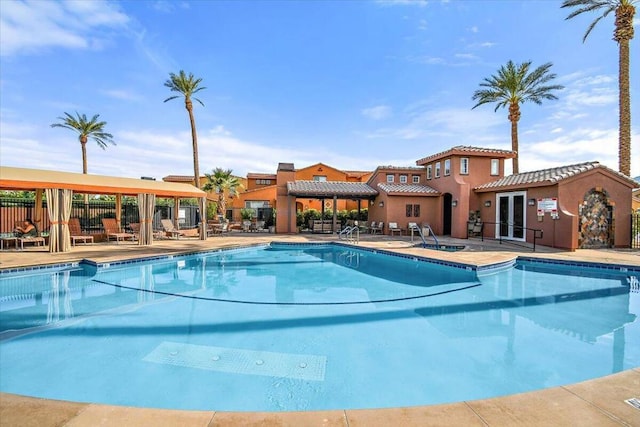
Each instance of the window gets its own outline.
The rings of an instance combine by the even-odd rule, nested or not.
[[[419,184],[420,182],[420,176],[418,175],[413,175],[412,178],[412,182],[415,184]]]
[[[400,175],[400,183],[407,183],[407,175]]]
[[[467,158],[461,158],[460,161],[460,174],[463,175],[468,175],[469,171],[469,159]]]
[[[386,174],[386,179],[387,183],[393,183],[394,181],[394,175],[392,174],[388,174],[387,176]]]
[[[406,204],[406,217],[411,217],[412,215],[412,204]]]
[[[451,165],[451,161],[450,159],[446,159],[444,162],[444,176],[449,176],[450,174]]]
[[[428,180],[432,179],[432,166],[431,164],[427,166],[427,178]]]
[[[318,175],[314,175],[313,177],[313,181],[320,182],[325,182],[327,181],[327,177],[326,176]]]
[[[436,162],[435,167],[435,178],[439,178],[440,176],[441,164],[440,162]]]
[[[258,185],[271,185],[271,180],[267,179],[258,179],[257,182]]]
[[[419,217],[420,215],[420,205],[418,204],[414,204],[413,207],[413,211],[414,217]]]
[[[491,159],[491,175],[499,175],[499,159]]]

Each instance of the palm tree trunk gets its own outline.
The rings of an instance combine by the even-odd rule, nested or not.
[[[192,137],[193,158],[194,168],[194,184],[196,188],[200,188],[199,169],[198,149],[196,128],[192,105],[191,100],[187,100],[185,101],[187,112],[188,110],[191,129]]]
[[[625,175],[630,176],[630,167],[631,155],[630,151],[631,143],[631,123],[630,100],[629,52],[629,40],[621,40],[619,44],[619,171]]]
[[[511,123],[511,131],[512,149],[516,154],[513,160],[513,174],[519,173],[519,156],[518,127],[518,123],[520,116],[519,106],[516,102],[509,105],[509,119]]]
[[[220,194],[218,202],[219,212],[223,217],[224,218],[226,218],[226,198],[225,198],[223,190],[222,189]]]
[[[635,14],[635,7],[630,2],[623,2],[615,9],[615,29],[613,38],[619,45],[619,171],[625,175],[630,176],[630,165],[631,157],[630,153],[631,143],[631,123],[630,100],[629,53],[629,43],[634,35],[633,19]]]
[[[87,161],[86,141],[87,142],[86,136],[85,138],[81,138],[80,142],[81,142],[82,155],[83,167],[83,174],[87,174],[88,172]]]
[[[83,167],[83,174],[87,174],[88,172],[87,159],[87,153],[86,148],[87,138],[86,136],[82,136],[80,140],[81,144],[82,153]],[[85,218],[89,217],[88,216],[88,194],[84,194],[85,214]]]

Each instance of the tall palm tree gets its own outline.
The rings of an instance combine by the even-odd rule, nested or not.
[[[615,11],[615,27],[613,38],[619,45],[619,171],[630,177],[631,149],[631,123],[630,100],[629,44],[634,35],[633,21],[635,13],[635,4],[638,0],[565,0],[561,7],[576,8],[564,19],[570,19],[583,13],[595,11],[601,13],[589,26],[583,37],[583,43],[599,21],[608,16],[611,12]]]
[[[182,69],[178,74],[170,73],[170,78],[163,84],[173,92],[178,92],[184,96],[186,110],[188,111],[191,129],[192,137],[194,172],[194,185],[198,188],[200,188],[198,149],[196,128],[193,110],[192,96],[198,92],[207,88],[200,86],[202,78],[195,78],[191,72],[188,76]],[[163,100],[166,102],[180,97],[180,95],[175,95]],[[203,106],[205,105],[199,99],[194,97],[194,99]]]
[[[80,115],[76,111],[76,118],[70,114],[65,112],[65,117],[58,117],[63,122],[51,124],[51,127],[60,127],[72,130],[79,133],[79,140],[81,144],[83,164],[83,174],[87,174],[87,158],[86,145],[89,139],[94,140],[103,151],[109,144],[116,145],[111,134],[105,132],[104,129],[107,123],[103,121],[98,121],[99,115],[94,115],[91,120],[88,120],[85,114]]]
[[[225,170],[221,168],[215,168],[212,172],[212,174],[205,174],[207,182],[203,185],[203,190],[208,191],[214,191],[218,196],[218,201],[217,205],[219,214],[224,216],[226,212],[226,207],[227,197],[237,197],[242,186],[238,178],[232,175],[232,170],[230,169]]]
[[[480,86],[484,88],[476,90],[472,98],[478,101],[472,109],[487,103],[497,103],[494,112],[501,107],[508,106],[509,110],[508,118],[511,123],[511,130],[512,150],[517,153],[513,161],[513,173],[519,173],[518,122],[520,118],[520,104],[528,101],[540,105],[544,99],[553,100],[558,99],[551,91],[563,89],[562,85],[548,85],[547,83],[555,78],[555,74],[548,72],[553,63],[547,63],[530,72],[531,60],[520,64],[515,64],[510,60],[507,64],[500,67],[497,74],[484,79]]]

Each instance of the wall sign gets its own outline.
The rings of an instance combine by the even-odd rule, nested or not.
[[[537,198],[537,216],[544,216],[544,212],[549,212],[553,218],[558,216],[557,204],[557,198]]]

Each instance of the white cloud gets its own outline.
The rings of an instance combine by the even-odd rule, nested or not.
[[[361,111],[362,115],[370,119],[375,120],[381,120],[390,117],[392,114],[391,107],[384,105],[380,105],[374,107],[366,108]]]
[[[560,77],[558,81],[564,85],[565,89],[558,93],[559,100],[557,104],[556,112],[551,117],[557,120],[576,120],[600,114],[604,111],[607,115],[609,111],[603,109],[617,106],[618,100],[618,90],[616,77],[611,75],[597,75],[585,77],[581,71]]]
[[[477,33],[479,32],[479,28],[477,26],[473,26],[468,29],[468,30],[473,33]]]
[[[425,56],[411,56],[407,58],[410,62],[414,62],[432,65],[439,65],[446,64],[446,62],[443,58],[439,57],[435,57],[429,56],[423,55]]]
[[[460,54],[455,54],[454,57],[458,59],[475,60],[479,59],[478,58],[476,55],[467,53],[458,53]]]
[[[95,31],[103,27],[115,28],[125,25],[129,20],[127,16],[118,10],[114,3],[93,1],[70,1],[62,2],[40,1],[3,1],[2,6],[2,13],[0,17],[0,51],[2,56],[34,53],[46,48],[57,47],[76,49],[98,48],[104,44],[103,36]]]
[[[143,98],[138,94],[129,90],[123,89],[109,89],[111,90],[106,90],[100,91],[104,94],[109,97],[121,100],[132,101],[139,101]]]
[[[520,163],[522,171],[536,170],[590,161],[598,161],[602,164],[614,170],[618,170],[618,132],[617,128],[604,129],[598,128],[581,127],[566,131],[561,130],[549,138],[543,137],[537,141],[530,138],[528,143],[520,143]],[[632,156],[636,156],[640,149],[640,134],[632,134]],[[637,176],[640,172],[640,164],[632,162],[631,176]]]
[[[501,138],[488,132],[488,128],[505,123],[506,119],[492,112],[459,108],[451,108],[433,109],[425,108],[418,103],[407,111],[408,121],[404,126],[381,128],[365,136],[369,138],[376,139],[382,138],[387,139],[413,140],[426,139],[444,144],[458,145],[462,144],[469,145],[477,145],[481,142],[494,146]]]
[[[490,48],[497,45],[497,43],[493,42],[485,41],[487,42],[470,43],[467,47],[471,49],[486,48]]]

